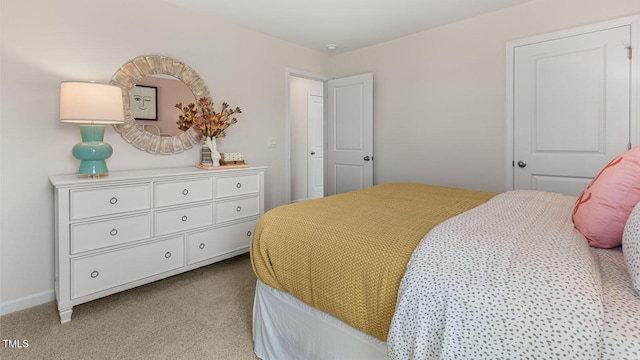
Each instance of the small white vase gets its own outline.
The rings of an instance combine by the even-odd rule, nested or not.
[[[201,155],[200,164],[205,167],[212,166],[211,151],[205,139],[201,147]]]
[[[213,138],[207,137],[206,142],[208,146],[211,151],[211,159],[214,167],[215,166],[220,166],[220,162],[221,156],[219,152],[217,150],[217,138]]]

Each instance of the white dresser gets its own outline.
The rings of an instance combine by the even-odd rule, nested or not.
[[[264,174],[266,167],[243,168],[205,171],[195,168],[182,168],[113,172],[107,177],[95,179],[80,178],[75,175],[51,176],[50,181],[55,189],[55,287],[61,323],[70,322],[73,306],[248,252],[255,224],[264,211]]]

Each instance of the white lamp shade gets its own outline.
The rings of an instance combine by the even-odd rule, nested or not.
[[[120,87],[111,85],[87,82],[62,82],[60,89],[60,120],[64,122],[92,124],[115,124],[124,122],[124,113],[123,106],[122,91]]]

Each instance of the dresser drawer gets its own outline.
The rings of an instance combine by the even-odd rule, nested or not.
[[[252,197],[216,203],[216,223],[220,223],[233,220],[259,215],[260,213],[260,197],[258,195]]]
[[[151,238],[151,217],[150,212],[138,215],[110,219],[99,221],[72,224],[70,229],[71,239],[71,253],[74,254],[129,242]]]
[[[184,248],[182,236],[175,238],[110,252],[88,257],[71,259],[71,298],[76,298],[112,288],[164,272],[179,268],[184,266]]]
[[[159,182],[155,184],[155,206],[159,207],[182,204],[213,199],[213,181],[211,177],[206,179],[201,179],[180,181],[168,182]]]
[[[163,211],[159,211],[155,213],[155,232],[156,236],[166,234],[193,229],[204,226],[213,225],[213,207],[211,203],[206,203],[201,205],[195,206],[185,207]]]
[[[238,250],[245,248],[247,249],[250,245],[257,220],[247,222],[210,230],[188,234],[188,265],[203,261]]]
[[[150,183],[136,185],[118,186],[91,189],[73,190],[70,191],[70,219],[72,220],[139,210],[151,209]]]
[[[258,193],[260,182],[259,174],[254,174],[250,175],[225,177],[215,177],[216,187],[216,198],[221,198],[254,193]]]

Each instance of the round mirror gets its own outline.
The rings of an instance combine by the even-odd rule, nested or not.
[[[114,126],[124,139],[135,147],[153,154],[168,154],[179,153],[201,142],[200,134],[194,127],[184,131],[178,131],[177,121],[180,111],[175,108],[175,104],[181,102],[186,105],[181,94],[174,102],[161,94],[163,87],[158,85],[167,81],[178,81],[185,85],[192,95],[191,102],[203,97],[210,97],[209,91],[201,77],[192,69],[181,62],[166,56],[152,55],[138,57],[126,63],[113,75],[111,83],[122,88],[125,120],[123,124]],[[163,117],[168,120],[162,120],[166,125],[161,126],[159,122]]]

